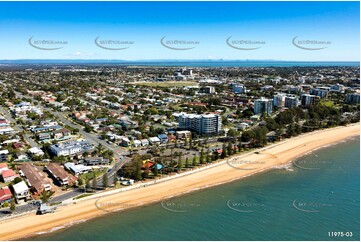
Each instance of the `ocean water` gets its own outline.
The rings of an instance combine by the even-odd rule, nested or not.
[[[318,150],[296,160],[290,169],[276,169],[228,184],[218,186],[140,208],[114,213],[50,233],[39,235],[29,240],[355,240],[359,241],[360,237],[360,209],[359,205],[360,189],[360,138],[355,138],[350,140]],[[343,237],[335,237],[329,236],[329,232],[344,232]]]

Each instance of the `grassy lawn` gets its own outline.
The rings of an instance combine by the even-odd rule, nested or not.
[[[103,169],[98,169],[91,172],[86,173],[81,175],[81,177],[85,180],[92,180],[94,177],[95,176],[99,177],[101,175],[108,170],[105,168]]]
[[[333,101],[327,100],[321,100],[320,103],[320,105],[327,107],[335,107],[335,105]]]
[[[0,183],[0,187],[8,186],[10,183],[11,182],[5,182],[7,183],[1,182]]]
[[[75,200],[86,197],[93,195],[93,193],[87,193],[80,195],[72,199]]]
[[[133,83],[139,86],[156,87],[179,87],[190,86],[194,86],[198,84],[195,82],[175,82],[171,81],[173,82],[141,82]]]
[[[54,202],[49,204],[51,205],[49,206],[53,206],[61,204],[63,202]]]

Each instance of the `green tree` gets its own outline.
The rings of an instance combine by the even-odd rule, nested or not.
[[[97,183],[96,176],[94,176],[92,180],[92,189],[95,191],[97,188]]]
[[[192,167],[196,167],[197,165],[197,161],[196,157],[197,159],[196,155],[194,155],[192,163]]]
[[[115,172],[113,179],[113,184],[115,187],[118,181],[117,175]]]
[[[84,185],[84,181],[83,178],[80,177],[78,180],[78,186],[80,187]]]
[[[183,167],[181,158],[181,154],[179,154],[178,159],[178,164],[177,165],[178,171],[181,171]]]
[[[209,156],[209,152],[208,150],[206,157],[206,161],[207,163],[211,163],[212,161],[210,154]]]
[[[93,129],[90,125],[86,124],[88,125],[85,125],[84,131],[89,133],[93,131]]]
[[[86,190],[90,189],[91,185],[90,187],[90,181],[88,178],[86,181]]]
[[[200,156],[199,161],[200,164],[204,164],[204,150],[202,147]]]
[[[234,138],[238,136],[239,136],[239,132],[235,129],[229,129],[228,133],[227,134],[228,137]]]
[[[150,171],[148,165],[147,165],[143,173],[142,174],[142,178],[146,179],[150,177],[149,176]]]
[[[153,166],[153,170],[152,171],[155,177],[158,176],[158,164],[156,161]]]
[[[45,191],[45,189],[40,195],[42,202],[44,202],[44,203],[49,201],[50,197],[52,196],[54,192],[49,191]]]
[[[227,155],[226,147],[225,143],[223,143],[222,148],[221,158],[224,159]]]
[[[188,157],[186,157],[185,164],[185,168],[189,168],[189,161]]]
[[[135,179],[139,181],[140,180],[142,180],[142,176],[141,165],[141,160],[136,167],[135,172]]]
[[[13,197],[11,200],[10,207],[10,209],[13,213],[16,209],[15,199]]]
[[[238,151],[239,152],[243,151],[242,150],[242,143],[240,142],[238,142],[238,147],[237,145]]]
[[[231,156],[233,153],[233,147],[231,146],[233,146],[231,142],[229,142],[228,145],[227,150],[228,156]]]
[[[103,184],[104,188],[108,187],[109,183],[108,185],[109,180],[108,182],[108,175],[106,171],[103,175],[102,181],[103,179]]]

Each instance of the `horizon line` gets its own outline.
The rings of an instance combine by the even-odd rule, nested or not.
[[[150,61],[148,62],[162,61],[166,62],[167,61],[202,61],[206,62],[219,61],[225,61],[223,62],[234,61],[244,62],[253,61],[258,61],[279,62],[360,62],[360,60],[288,60],[266,59],[225,59],[221,58],[217,59],[137,59],[133,60],[125,59],[106,59],[108,58],[102,59],[75,59],[53,58],[29,58],[30,59],[26,58],[22,59],[0,59],[0,61],[114,61],[131,62]]]

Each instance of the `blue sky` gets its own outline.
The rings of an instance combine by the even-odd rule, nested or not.
[[[167,59],[263,59],[309,61],[360,61],[360,13],[359,2],[100,2],[0,2],[0,59],[122,59],[126,60]],[[109,45],[106,47],[130,47],[123,50],[109,50],[98,47],[94,42],[97,36],[99,40],[132,41],[127,45]],[[297,40],[329,41],[327,44],[302,45],[309,48],[328,47],[320,50],[306,50],[292,45],[292,39],[297,36]],[[28,42],[31,36],[35,40],[67,41],[62,45],[36,44],[43,48],[63,47],[57,50],[45,50],[32,47]],[[197,42],[186,45],[166,45],[177,48],[194,47],[188,50],[176,50],[164,47],[160,42],[161,37],[165,37],[164,41],[177,40],[192,41]],[[263,44],[232,44],[237,47],[258,48],[253,50],[241,50],[233,48],[226,44],[226,39],[231,36],[231,40],[259,41]]]

